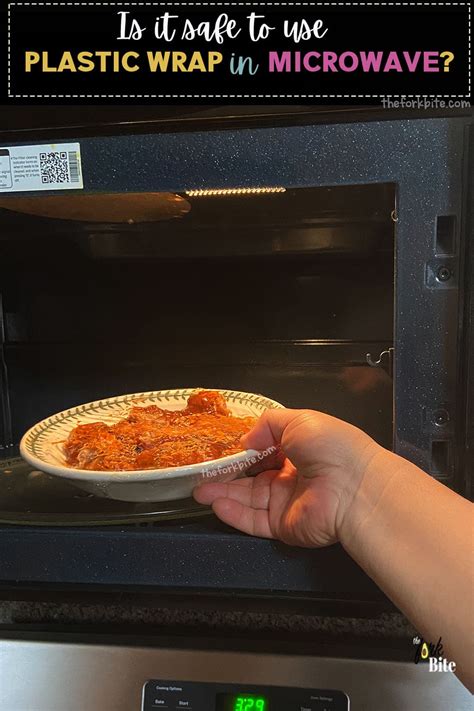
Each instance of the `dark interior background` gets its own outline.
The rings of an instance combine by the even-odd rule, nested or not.
[[[392,345],[394,283],[394,188],[391,184],[332,188],[296,189],[273,195],[203,197],[188,198],[192,210],[182,218],[160,222],[125,225],[69,222],[23,215],[0,209],[0,292],[2,297],[4,337],[3,354],[10,405],[13,443],[17,443],[26,429],[43,417],[82,402],[128,392],[188,386],[236,389],[263,393],[291,407],[309,407],[329,412],[359,425],[389,448],[392,441],[392,379],[384,369],[367,366],[366,353],[375,357]]]

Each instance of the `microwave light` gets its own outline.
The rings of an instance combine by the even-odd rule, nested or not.
[[[273,187],[262,187],[248,188],[244,187],[234,188],[210,189],[197,189],[185,191],[185,194],[190,197],[222,196],[235,195],[243,195],[264,194],[281,193],[286,192],[286,188],[281,186],[277,186]]]

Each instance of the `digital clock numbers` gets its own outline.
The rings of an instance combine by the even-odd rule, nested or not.
[[[266,699],[262,697],[250,696],[236,696],[234,704],[233,711],[267,711],[268,705]]]
[[[240,694],[218,694],[216,701],[216,711],[270,711],[268,699],[264,696],[260,695],[242,693]]]

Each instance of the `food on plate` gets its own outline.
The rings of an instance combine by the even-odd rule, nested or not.
[[[71,432],[63,445],[67,464],[76,468],[96,471],[153,469],[187,465],[212,460],[241,451],[240,437],[251,429],[257,418],[251,417],[238,417],[231,414],[221,392],[201,390],[191,394],[184,409],[176,411],[162,409],[155,405],[144,407],[132,406],[127,417],[112,425],[108,425],[103,422],[94,422],[76,426]]]

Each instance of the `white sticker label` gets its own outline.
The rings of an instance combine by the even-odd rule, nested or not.
[[[0,147],[0,192],[83,189],[83,181],[79,143],[65,143],[28,146]]]

